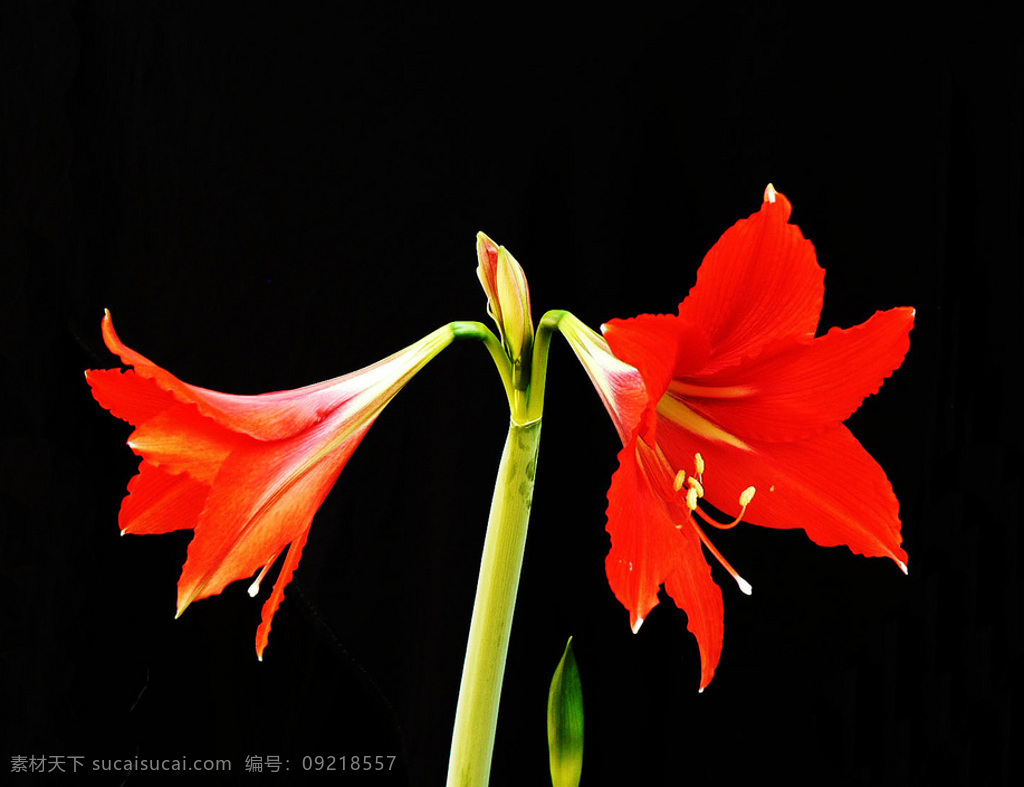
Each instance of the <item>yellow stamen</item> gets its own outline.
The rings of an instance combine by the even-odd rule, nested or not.
[[[699,523],[701,522],[719,529],[729,529],[740,523],[748,506],[756,495],[756,487],[748,486],[739,496],[740,512],[731,523],[723,524],[716,522],[698,507],[698,499],[704,497],[703,476],[705,461],[699,452],[694,457],[694,465],[698,477],[688,476],[682,471],[677,472],[673,486],[678,493],[686,483],[685,501],[690,513],[690,520],[701,541],[734,579],[742,592],[748,595],[752,592],[751,584],[741,577],[709,540]]]
[[[756,487],[750,486],[741,493],[739,500],[741,506],[741,510],[734,520],[729,523],[723,524],[715,521],[709,517],[705,518],[706,522],[719,529],[731,529],[741,522],[745,513],[747,507],[752,500],[756,492]]]

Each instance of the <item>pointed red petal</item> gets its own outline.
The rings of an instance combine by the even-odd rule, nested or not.
[[[774,192],[774,201],[765,200],[758,212],[728,229],[706,256],[698,272],[696,284],[680,306],[679,315],[701,328],[711,346],[713,370],[736,364],[746,356],[756,354],[766,343],[781,337],[812,337],[817,329],[824,291],[824,270],[818,265],[812,244],[805,239],[797,226],[787,224],[792,206],[783,195]]]
[[[641,464],[639,439],[635,438],[619,452],[619,469],[614,473],[608,494],[607,527],[613,544],[606,560],[606,570],[611,588],[618,599],[630,613],[630,625],[635,631],[656,603],[659,587],[674,568],[676,551],[683,549],[684,540]]]
[[[723,609],[721,591],[711,578],[711,573],[685,506],[671,504],[671,478],[665,476],[666,470],[654,451],[641,440],[633,439],[619,454],[620,467],[614,474],[608,496],[609,501],[607,529],[612,538],[612,547],[606,559],[606,570],[612,591],[630,613],[631,626],[635,632],[651,609],[658,603],[657,594],[662,582],[677,605],[688,616],[688,628],[698,641],[702,666],[701,690],[711,681],[721,653],[723,630]]]
[[[339,425],[331,420],[291,440],[268,444],[251,440],[251,445],[235,450],[224,464],[212,488],[196,528],[178,586],[179,611],[195,600],[219,593],[229,582],[249,577],[268,563],[310,526],[313,517],[368,428],[369,422],[356,432],[347,431],[341,439]]]
[[[702,692],[712,680],[721,656],[724,632],[724,608],[721,588],[712,579],[710,566],[700,554],[679,561],[676,569],[665,579],[665,589],[676,605],[686,613],[688,629],[698,641],[701,663],[701,678],[699,688]]]
[[[703,487],[706,501],[731,517],[739,513],[739,495],[750,485],[757,489],[744,520],[771,528],[803,528],[814,541],[823,546],[847,545],[854,553],[870,556],[889,557],[905,568],[907,557],[901,546],[899,505],[884,471],[843,425],[832,426],[805,440],[783,443],[751,442],[749,451],[720,442],[703,440],[663,418],[658,427],[659,443],[674,468],[690,468],[694,453],[701,452],[706,464]]]
[[[368,411],[379,411],[420,368],[451,342],[453,335],[450,327],[446,326],[435,331],[414,344],[372,365],[347,375],[298,389],[255,395],[235,395],[218,392],[185,383],[122,343],[116,335],[109,312],[102,321],[105,344],[141,377],[150,379],[180,402],[195,404],[201,413],[212,418],[227,429],[247,434],[261,440],[276,440],[288,438],[314,426],[339,410],[347,411],[353,418],[365,416]]]
[[[209,491],[209,485],[201,483],[186,474],[173,474],[144,460],[139,466],[139,474],[133,477],[128,485],[128,495],[122,503],[119,516],[119,524],[122,532],[136,534],[153,534],[194,527],[202,509]]]
[[[105,344],[127,365],[132,366],[137,379],[149,380],[180,403],[196,405],[202,413],[228,428],[264,440],[281,439],[293,435],[314,424],[364,390],[366,384],[354,382],[351,375],[294,390],[251,396],[226,394],[187,384],[121,342],[114,329],[111,317],[108,311],[104,317],[102,327]]]
[[[256,651],[258,659],[262,661],[264,651],[267,646],[273,618],[276,612],[284,598],[284,589],[290,582],[301,557],[308,535],[308,529],[301,533],[295,541],[290,545],[284,562],[271,594],[262,608],[261,621],[256,633]]]
[[[835,329],[811,341],[781,340],[766,348],[758,357],[715,374],[683,379],[672,383],[670,393],[726,431],[745,440],[789,441],[805,438],[827,426],[833,426],[849,417],[867,396],[877,392],[886,378],[901,364],[909,348],[909,333],[913,325],[914,309],[900,308],[877,313],[865,323],[846,330]]]

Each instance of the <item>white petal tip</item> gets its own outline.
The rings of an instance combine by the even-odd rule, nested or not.
[[[638,617],[634,624],[631,627],[633,635],[634,634],[638,633],[644,621],[644,617]]]
[[[258,593],[260,589],[260,585],[259,581],[254,581],[249,587],[247,591],[249,596],[254,599]]]
[[[899,566],[905,575],[909,574],[907,565],[904,562],[896,560]]]
[[[766,188],[764,192],[764,201],[770,203],[774,204],[776,201],[776,195],[777,193],[773,185],[774,184],[769,183]]]
[[[744,594],[749,596],[752,595],[752,588],[751,584],[741,577],[737,577],[737,583],[740,589]]]
[[[698,690],[698,692],[699,694],[703,694],[705,689],[704,687],[700,687]]]

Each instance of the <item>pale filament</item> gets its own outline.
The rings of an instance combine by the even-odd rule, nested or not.
[[[250,586],[247,591],[249,596],[253,598],[259,593],[260,585],[262,581],[277,558],[279,553],[278,553],[265,565],[258,576]]]
[[[736,582],[742,592],[748,595],[752,593],[752,586],[744,579],[738,573],[711,542],[698,523],[702,522],[720,529],[730,529],[741,522],[747,507],[753,499],[756,489],[752,486],[746,488],[741,494],[739,500],[742,509],[732,522],[725,524],[716,522],[698,507],[698,499],[704,497],[703,475],[705,463],[701,454],[697,452],[694,464],[696,476],[688,476],[682,469],[676,474],[673,484],[674,490],[683,494],[685,486],[685,501],[691,515],[691,522],[702,543],[715,557]]]

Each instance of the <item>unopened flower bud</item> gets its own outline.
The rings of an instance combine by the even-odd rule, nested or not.
[[[531,350],[534,333],[528,284],[522,268],[512,255],[502,246],[498,246],[482,232],[477,237],[478,266],[477,273],[488,299],[489,312],[496,323],[504,345],[513,363],[518,365]]]

